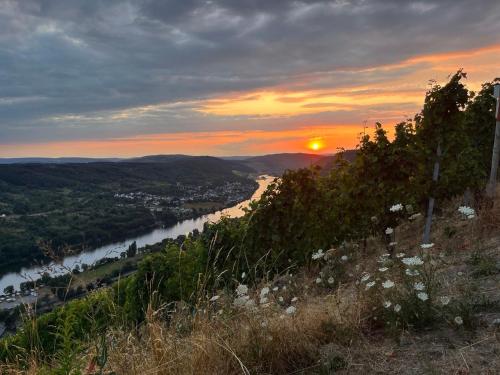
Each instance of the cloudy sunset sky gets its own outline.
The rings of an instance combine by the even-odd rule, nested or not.
[[[290,1],[274,0],[129,0],[0,0],[0,157],[47,156],[86,156],[101,157],[175,153],[221,155],[247,155],[286,152],[307,152],[311,142],[320,142],[320,152],[333,153],[337,147],[354,148],[365,123],[370,127],[378,120],[389,127],[415,114],[421,107],[430,78],[443,82],[460,67],[468,73],[467,86],[473,90],[500,75],[500,0],[435,0],[421,1],[387,0]]]

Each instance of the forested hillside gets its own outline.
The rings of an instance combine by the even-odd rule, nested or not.
[[[146,368],[153,373],[195,373],[203,368],[206,373],[257,374],[312,373],[323,374],[346,370],[374,373],[424,373],[435,365],[450,366],[444,357],[430,359],[424,350],[442,332],[447,332],[460,347],[486,339],[500,314],[500,297],[493,291],[498,290],[498,234],[500,218],[498,203],[484,196],[492,148],[495,122],[495,100],[491,97],[492,84],[487,82],[479,93],[473,93],[465,87],[466,74],[459,70],[445,86],[433,85],[425,96],[423,108],[414,118],[395,125],[394,139],[389,138],[383,126],[377,122],[374,134],[362,137],[353,162],[348,162],[340,153],[334,161],[335,168],[325,175],[318,166],[285,172],[240,219],[226,219],[207,225],[202,233],[188,236],[182,244],[171,243],[164,249],[146,254],[139,264],[137,272],[104,289],[39,317],[28,312],[23,330],[1,342],[0,357],[10,369],[28,368],[63,373],[82,370],[140,373]],[[435,203],[430,241],[422,243],[425,214],[430,197]],[[410,346],[417,354],[397,350],[410,336],[427,344]],[[496,358],[487,363],[477,358],[477,373],[495,368]],[[405,369],[403,363],[413,357],[416,367]],[[435,162],[440,166],[437,182],[432,179]],[[482,288],[479,278],[485,277],[491,288]],[[374,353],[378,345],[383,345],[384,353]]]
[[[241,162],[259,173],[269,174],[275,176],[280,176],[287,170],[293,170],[303,168],[308,168],[312,166],[320,166],[326,173],[336,166],[333,165],[337,156],[316,154],[298,153],[284,153],[282,154],[274,154],[252,157],[241,160]],[[344,159],[350,161],[354,160],[356,152],[355,150],[342,151]]]
[[[134,236],[161,224],[173,224],[180,218],[194,216],[201,213],[182,209],[182,199],[219,200],[218,204],[225,206],[237,198],[248,198],[256,187],[255,182],[242,176],[253,171],[245,165],[210,157],[179,157],[160,162],[147,160],[138,161],[49,164],[20,164],[0,165],[0,272],[14,269],[44,258],[38,243],[47,241],[56,252],[67,245],[77,250],[82,246],[93,246]],[[217,197],[203,198],[203,193],[220,190]]]

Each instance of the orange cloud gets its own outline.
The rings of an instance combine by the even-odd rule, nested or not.
[[[412,102],[416,105],[421,102],[422,96],[415,92],[410,94],[406,93],[383,91],[378,94],[359,92],[354,90],[335,93],[327,90],[318,90],[314,91],[282,93],[278,92],[258,92],[249,100],[247,95],[223,99],[209,100],[203,104],[199,110],[205,114],[220,116],[291,116],[329,111],[352,110],[362,106],[370,106],[391,103],[395,104]]]
[[[132,137],[90,141],[74,141],[39,143],[10,145],[8,144],[0,145],[0,157],[47,156],[53,156],[62,157],[66,156],[119,157],[128,157],[152,154],[165,154],[180,153],[196,155],[246,155],[285,152],[305,152],[309,150],[307,143],[310,139],[320,138],[326,147],[321,150],[326,153],[334,153],[338,147],[354,148],[357,143],[359,133],[363,130],[361,126],[355,125],[334,125],[330,126],[314,126],[291,130],[277,131],[252,130],[244,131],[192,132],[169,134],[157,134],[141,135]]]
[[[242,93],[234,93],[206,100],[170,104],[166,103],[119,111],[109,119],[96,117],[92,121],[139,121],[146,116],[162,118],[165,113],[174,113],[179,108],[204,114],[213,122],[224,121],[224,126],[236,130],[226,131],[187,132],[141,135],[133,137],[86,141],[73,141],[25,144],[0,144],[0,157],[41,156],[93,156],[97,157],[116,156],[127,157],[140,155],[176,153],[222,155],[242,155],[307,151],[307,141],[320,136],[326,146],[322,151],[326,153],[335,152],[337,147],[354,148],[358,141],[358,135],[364,128],[359,124],[366,119],[370,122],[383,121],[387,128],[420,110],[430,79],[446,80],[448,75],[462,67],[468,74],[467,86],[474,90],[480,89],[480,84],[500,75],[496,61],[500,53],[500,45],[492,45],[479,49],[432,54],[413,57],[399,63],[356,69],[319,73],[291,80],[279,86]],[[299,129],[277,130],[270,128],[270,121],[258,122],[264,118],[280,118],[280,126],[289,123],[291,128],[306,115],[308,119],[321,119],[313,116],[325,112],[332,114],[316,122],[309,120]],[[355,82],[344,79],[345,85],[329,89],[328,82],[335,82],[335,74],[347,73],[347,77],[362,77]],[[250,126],[267,130],[245,130],[238,115],[247,120]],[[335,121],[337,111],[343,111],[342,120]],[[68,123],[75,119],[64,117],[61,122]],[[328,121],[329,126],[317,126]]]
[[[412,104],[416,112],[421,106],[430,79],[445,81],[448,75],[462,67],[469,75],[468,86],[476,91],[484,81],[490,81],[498,75],[496,60],[500,52],[500,45],[491,45],[485,47],[471,50],[457,51],[416,56],[394,64],[382,65],[358,69],[344,69],[298,78],[302,86],[320,84],[332,75],[346,73],[369,74],[369,78],[380,77],[375,83],[347,85],[333,89],[309,90],[296,90],[297,82],[293,81],[274,88],[224,96],[202,102],[198,110],[203,113],[215,116],[240,116],[287,117],[325,112],[365,110],[375,106],[406,104]],[[387,74],[399,70],[399,74]]]

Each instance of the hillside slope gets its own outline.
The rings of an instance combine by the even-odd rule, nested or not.
[[[172,316],[172,324],[166,325],[151,311],[138,336],[130,336],[128,332],[114,332],[110,339],[117,345],[110,353],[106,369],[120,373],[139,374],[146,370],[155,373],[195,374],[202,367],[206,374],[283,374],[287,373],[314,374],[473,374],[496,374],[500,366],[500,341],[498,335],[500,324],[500,208],[483,212],[472,221],[455,211],[459,201],[452,203],[436,221],[434,234],[435,246],[427,250],[420,249],[422,216],[399,226],[396,234],[398,255],[393,262],[380,263],[386,250],[379,240],[372,238],[363,252],[354,244],[328,251],[328,260],[319,259],[316,266],[283,275],[245,293],[247,303],[240,304],[233,294],[221,291],[217,298],[210,296],[205,309],[193,317],[180,307]],[[384,327],[395,315],[405,313],[404,297],[392,294],[392,302],[388,300],[387,290],[368,287],[367,275],[373,275],[376,284],[390,278],[397,284],[396,269],[403,259],[419,257],[425,260],[420,272],[434,270],[422,284],[433,283],[435,289],[427,292],[436,300],[429,311],[417,318],[410,329]],[[418,326],[418,320],[428,319],[424,325]],[[382,301],[377,293],[386,294]],[[182,327],[190,327],[186,334]]]
[[[124,326],[112,330],[96,341],[87,344],[87,349],[81,354],[72,358],[67,368],[87,369],[87,373],[145,374],[214,374],[436,374],[497,374],[500,365],[500,200],[493,209],[484,209],[470,219],[457,211],[461,201],[457,199],[446,205],[440,215],[435,218],[433,234],[434,246],[424,248],[420,246],[423,216],[415,214],[395,228],[394,258],[390,257],[384,244],[379,238],[370,238],[364,248],[357,243],[347,243],[341,247],[315,253],[310,267],[291,270],[251,288],[245,286],[245,275],[233,275],[241,282],[235,291],[221,289],[215,294],[200,294],[195,307],[182,303],[167,306],[149,305],[144,323],[134,331]],[[35,374],[44,369],[35,356],[29,363],[29,373]],[[22,373],[16,363],[2,368],[9,373]],[[162,317],[167,312],[168,320]]]

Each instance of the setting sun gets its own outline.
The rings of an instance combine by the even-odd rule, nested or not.
[[[324,141],[321,139],[315,138],[308,141],[307,148],[314,151],[318,151],[324,148],[325,146]]]

